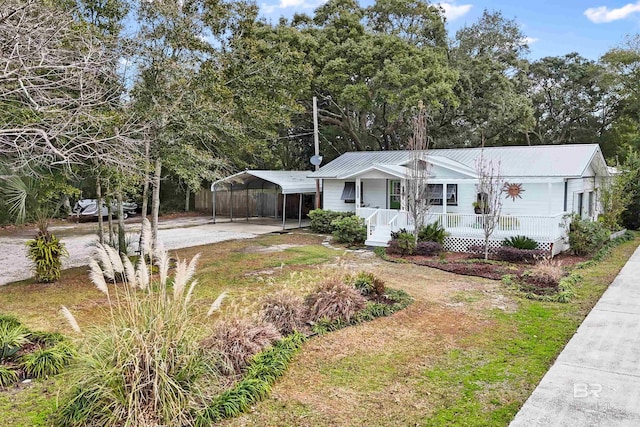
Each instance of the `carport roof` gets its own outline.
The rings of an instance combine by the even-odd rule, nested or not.
[[[311,171],[290,171],[268,170],[246,170],[211,183],[211,192],[223,185],[229,186],[234,190],[271,188],[280,187],[283,194],[311,193],[315,193],[315,179],[307,177]]]

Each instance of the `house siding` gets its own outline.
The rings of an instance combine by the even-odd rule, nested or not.
[[[387,188],[388,182],[386,178],[371,180],[362,179],[362,202],[365,206],[374,208],[387,209]]]
[[[323,182],[323,209],[328,210],[347,212],[355,212],[355,203],[346,203],[341,198],[344,187],[345,180],[329,180],[325,179]],[[347,180],[354,182],[355,180]]]

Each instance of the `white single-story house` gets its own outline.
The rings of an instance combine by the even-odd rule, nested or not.
[[[564,215],[574,212],[585,218],[596,219],[601,210],[599,199],[599,189],[610,175],[598,144],[487,147],[483,148],[435,149],[423,153],[422,161],[428,165],[427,190],[429,200],[428,222],[441,221],[448,234],[445,243],[446,250],[465,251],[469,246],[482,244],[484,234],[474,207],[480,196],[477,190],[478,176],[475,168],[480,157],[499,165],[501,178],[514,189],[510,195],[505,191],[500,222],[491,239],[491,246],[499,246],[504,238],[519,235],[530,237],[539,243],[539,247],[555,254],[567,248],[565,240],[568,225]],[[390,239],[390,232],[403,228],[412,228],[410,216],[407,210],[407,181],[412,176],[409,167],[416,157],[411,151],[368,151],[346,153],[307,176],[323,180],[323,209],[354,212],[365,219],[368,231],[367,245],[385,246]]]

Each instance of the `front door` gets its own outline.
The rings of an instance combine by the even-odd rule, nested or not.
[[[389,209],[401,209],[401,180],[389,180]]]

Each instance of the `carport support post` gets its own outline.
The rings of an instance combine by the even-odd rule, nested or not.
[[[230,188],[230,222],[234,221],[233,220],[233,183],[231,183]]]
[[[249,219],[249,190],[247,185],[246,192],[246,221],[250,220]]]
[[[283,225],[283,230],[285,230],[286,211],[286,195],[287,194],[283,193],[283,207],[282,211]]]
[[[298,228],[301,228],[301,224],[302,208],[302,202],[303,196],[301,192],[299,195],[299,224]]]
[[[213,197],[212,198],[213,217],[213,222],[215,225],[216,221],[216,191],[215,182],[212,186]]]

